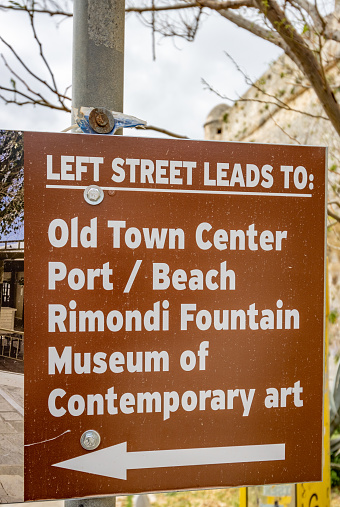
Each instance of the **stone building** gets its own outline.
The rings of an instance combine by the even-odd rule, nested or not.
[[[325,119],[325,114],[314,92],[306,82],[294,63],[283,55],[269,67],[267,71],[231,106],[223,103],[217,105],[209,112],[204,125],[205,139],[228,141],[283,144],[319,145],[328,147],[328,169],[330,210],[340,216],[340,140],[329,120]],[[331,352],[336,359],[340,356],[340,223],[329,217],[328,224],[327,251],[329,276],[330,300],[330,330]],[[340,44],[330,42],[327,47],[330,62],[327,68],[329,80],[340,103]]]

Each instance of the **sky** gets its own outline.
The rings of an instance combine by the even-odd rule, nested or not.
[[[237,27],[217,14],[206,17],[194,43],[182,40],[162,39],[157,41],[156,50],[156,61],[153,61],[151,33],[133,14],[127,17],[125,32],[125,64],[124,113],[142,118],[150,125],[155,125],[189,137],[193,139],[203,139],[204,135],[203,125],[208,114],[215,105],[225,101],[204,87],[202,78],[222,94],[236,100],[247,88],[244,78],[224,53],[230,54],[246,73],[255,79],[261,76],[271,62],[281,53],[274,45],[265,42]],[[46,16],[41,15],[37,24],[37,29],[49,62],[62,91],[71,84],[72,64],[72,19],[67,19],[57,26],[55,22]],[[0,129],[58,132],[70,126],[70,115],[64,112],[59,112],[40,107],[8,105],[0,104]],[[32,37],[26,15],[22,13],[5,13],[0,11],[1,36],[12,43],[15,49],[34,71],[41,72],[41,61],[38,54],[38,48]],[[156,132],[125,129],[125,134],[138,136],[159,137]],[[1,64],[0,71],[0,82],[6,86],[10,85],[10,77]],[[0,43],[0,51],[7,55],[6,50]],[[13,65],[13,60],[7,59]]]

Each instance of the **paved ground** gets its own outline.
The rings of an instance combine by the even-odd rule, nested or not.
[[[0,356],[0,371],[5,371],[24,374],[24,361],[21,360],[17,360],[12,358]]]
[[[16,373],[9,371],[0,370],[0,503],[8,504],[14,507],[19,507],[18,502],[23,502],[23,438],[24,432],[23,421],[24,423],[23,411],[24,377],[22,373]],[[20,370],[24,363],[14,364],[13,359],[8,366],[0,362],[0,367],[16,371]],[[59,501],[55,502],[43,502],[39,503],[39,507],[64,507],[64,501]],[[31,504],[25,503],[25,507]]]
[[[22,374],[0,371],[0,503],[9,503],[22,501],[23,497],[23,433],[24,429],[23,424],[23,397],[24,387]]]

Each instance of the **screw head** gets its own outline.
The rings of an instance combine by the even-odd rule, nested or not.
[[[103,113],[97,113],[95,116],[96,123],[100,126],[103,127],[107,125],[109,121],[108,117]]]
[[[101,203],[104,197],[104,193],[101,187],[100,187],[96,185],[91,185],[87,187],[86,187],[84,191],[84,198],[87,203],[92,205],[96,205]]]
[[[93,109],[89,115],[89,122],[94,131],[98,133],[105,134],[109,133],[113,130],[115,123],[114,118],[110,110],[102,107],[98,107]]]
[[[96,449],[100,444],[101,439],[99,434],[97,431],[93,430],[86,430],[82,435],[80,439],[81,446],[86,450],[91,451]]]

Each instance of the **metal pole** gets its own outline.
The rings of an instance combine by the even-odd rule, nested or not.
[[[123,108],[124,60],[124,34],[125,4],[124,0],[74,0],[73,57],[72,96],[72,107],[104,107],[110,110],[122,112]]]
[[[102,107],[119,112],[123,111],[124,58],[124,36],[125,0],[74,0],[73,31],[73,62],[72,85],[72,106],[78,108],[83,107]],[[65,501],[65,507],[115,507],[115,497],[99,497],[98,498],[74,499]]]

